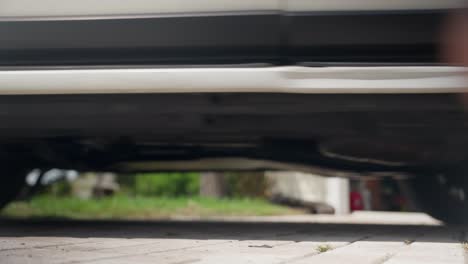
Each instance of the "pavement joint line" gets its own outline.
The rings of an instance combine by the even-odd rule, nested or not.
[[[385,255],[380,259],[376,260],[373,264],[382,264],[389,261],[392,258],[396,255],[398,254],[396,253],[388,253]]]
[[[87,241],[85,242],[68,243],[56,244],[52,244],[39,246],[27,247],[20,247],[12,248],[0,249],[0,252],[4,252],[14,250],[26,250],[37,249],[41,249],[53,247],[68,246],[78,245],[82,244],[93,243],[93,241]]]
[[[403,246],[402,244],[399,248],[403,249],[401,250],[396,252],[396,251],[389,253],[386,254],[380,258],[376,260],[373,264],[383,264],[387,262],[394,257],[402,253],[402,251],[405,251],[410,250],[411,246],[414,242],[417,242],[417,239],[420,239],[426,235],[423,233],[418,233],[408,239],[403,241]],[[409,243],[406,242],[409,241]]]
[[[149,251],[144,253],[134,254],[126,254],[99,258],[87,260],[79,261],[80,260],[65,262],[60,263],[63,264],[70,264],[87,263],[91,263],[99,261],[116,259],[121,258],[133,257],[138,256],[143,256],[153,254],[157,254],[171,252],[180,250],[184,250],[202,247],[206,246],[221,245],[219,244],[231,243],[231,239],[229,241],[200,245],[191,246],[171,249],[154,251]]]
[[[188,264],[198,262],[202,259],[188,259],[186,260],[175,262],[169,263],[172,264]]]
[[[420,239],[426,235],[424,233],[420,233],[410,239],[403,241],[404,245],[401,247],[403,248],[402,251],[389,253],[381,258],[383,259],[376,260],[375,264],[382,264],[389,261],[391,259],[396,256],[400,254],[404,251],[410,250],[412,244],[418,241],[416,240],[419,239]],[[409,241],[409,243],[406,242]]]
[[[398,252],[389,253],[384,256],[376,261],[375,264],[382,264],[387,262],[394,257],[402,253],[402,251],[405,251],[410,250],[412,244],[417,241],[415,236],[415,238],[413,239],[411,239],[411,243],[406,243],[404,242],[405,245],[402,246],[402,250]],[[425,235],[419,235],[418,238],[420,238],[424,236]]]
[[[314,252],[299,256],[286,260],[281,261],[276,263],[277,264],[286,264],[291,263],[307,258],[315,256],[315,255],[324,254],[328,252],[331,252],[337,249],[348,246],[356,242],[364,240],[370,238],[370,236],[362,236],[362,237],[352,240],[340,246],[335,247],[330,250],[326,252],[321,253],[323,252],[314,251]]]
[[[80,250],[83,252],[94,252],[104,250],[109,250],[122,248],[136,246],[145,246],[149,245],[160,244],[161,242],[159,241],[157,242],[142,243],[138,244],[122,245],[113,247],[103,248],[90,249],[86,250]],[[98,242],[98,244],[102,244],[106,242],[104,241],[100,241],[102,242]]]

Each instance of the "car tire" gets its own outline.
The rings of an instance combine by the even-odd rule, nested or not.
[[[15,199],[21,190],[21,189],[25,184],[25,180],[26,172],[23,170],[11,170],[7,171],[4,171],[4,176],[3,174],[4,179],[0,183],[0,210],[10,202]]]
[[[468,179],[465,175],[468,171],[465,169],[459,169],[448,172],[438,174],[420,175],[415,177],[410,180],[411,185],[413,189],[418,203],[421,209],[435,218],[440,220],[448,224],[464,224],[468,223]]]

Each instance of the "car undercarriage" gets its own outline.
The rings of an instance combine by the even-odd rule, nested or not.
[[[94,13],[85,14],[65,13],[61,15],[27,11],[10,2],[0,14],[0,159],[6,166],[5,183],[0,186],[0,207],[12,198],[22,183],[24,174],[32,168],[55,168],[95,171],[133,172],[137,171],[272,170],[314,171],[324,175],[351,177],[404,177],[410,180],[431,214],[449,222],[468,222],[468,208],[464,193],[468,188],[468,182],[464,176],[468,145],[468,121],[463,94],[467,91],[466,68],[449,66],[441,61],[441,33],[446,17],[460,5],[448,0],[446,7],[435,1],[429,7],[383,4],[383,9],[318,8],[325,5],[290,0],[284,5],[272,0],[272,7],[266,4],[252,10],[244,7],[231,10],[173,11],[182,6],[160,6],[168,9],[164,12]]]

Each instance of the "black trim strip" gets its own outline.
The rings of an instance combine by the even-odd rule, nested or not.
[[[123,19],[47,21],[16,21],[0,22],[0,65],[54,65],[153,64],[221,64],[268,62],[278,60],[279,32],[279,15],[261,14],[257,15],[249,15],[178,17],[162,17]]]
[[[290,23],[289,30],[288,57],[292,63],[308,63],[312,64],[316,62],[341,63],[412,63],[433,63],[438,61],[439,27],[449,10],[434,10],[432,11],[393,11],[371,12],[324,12],[292,13],[288,14]]]
[[[282,13],[281,11],[184,14],[101,17],[33,18],[9,20],[5,18],[0,21],[0,66],[59,66],[82,65],[188,65],[263,63],[278,65],[300,64],[305,65],[314,65],[324,63],[341,65],[351,63],[392,64],[435,64],[438,60],[437,51],[439,26],[448,10],[438,10],[426,11],[395,11]]]

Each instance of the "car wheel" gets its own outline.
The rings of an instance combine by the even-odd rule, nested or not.
[[[413,189],[418,203],[422,210],[423,210],[432,216],[449,224],[463,224],[468,223],[468,179],[464,176],[468,170],[464,169],[459,169],[448,172],[432,175],[420,175],[415,177],[410,180]]]
[[[25,180],[26,172],[23,170],[10,170],[8,171],[4,171],[2,176],[4,179],[0,183],[0,209],[16,198],[19,193],[21,189],[25,184]]]

